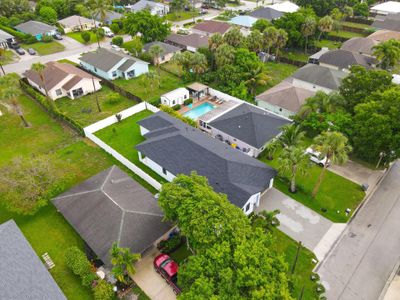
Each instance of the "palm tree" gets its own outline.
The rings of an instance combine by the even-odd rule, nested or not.
[[[255,29],[247,36],[247,42],[249,49],[250,50],[257,53],[260,51],[261,51],[263,44],[263,36],[259,30]]]
[[[283,126],[281,135],[277,138],[277,142],[279,143],[282,148],[296,147],[300,145],[303,141],[305,135],[304,131],[301,131],[300,127],[301,126],[293,124],[289,124],[291,125],[287,125]]]
[[[273,157],[276,152],[280,147],[280,143],[275,139],[274,139],[266,145],[264,152],[268,160],[273,160]]]
[[[238,27],[234,27],[226,33],[225,32],[224,38],[224,42],[233,47],[235,47],[235,48],[240,46],[244,38],[244,36],[243,35]]]
[[[279,50],[285,46],[288,40],[288,35],[286,31],[282,29],[279,29],[277,39],[275,43],[276,53],[276,58],[278,58]]]
[[[352,147],[348,145],[348,139],[342,133],[333,131],[328,131],[320,134],[314,140],[314,146],[312,147],[315,151],[319,152],[321,157],[326,157],[326,160],[322,169],[320,175],[314,188],[312,192],[312,197],[315,197],[319,189],[323,179],[324,175],[329,164],[341,164],[345,163],[348,159],[348,153],[352,151]]]
[[[272,26],[270,26],[265,29],[263,33],[263,41],[264,45],[267,49],[267,54],[271,53],[270,52],[270,48],[276,44],[278,38],[279,32],[280,31],[276,28]]]
[[[334,22],[332,18],[328,15],[319,20],[318,24],[318,28],[320,32],[318,39],[318,41],[319,41],[323,33],[327,33],[332,31],[333,29]]]
[[[311,113],[315,112],[316,113],[333,113],[337,111],[343,101],[342,96],[338,93],[333,92],[328,94],[322,91],[318,91],[313,97],[308,98],[301,108],[298,114],[301,118],[305,118]]]
[[[288,147],[283,149],[278,159],[278,171],[281,173],[289,173],[290,185],[290,189],[289,187],[290,192],[295,193],[296,191],[296,175],[299,173],[304,175],[309,167],[310,167],[309,162],[309,156],[305,152],[303,148],[299,147]]]
[[[249,92],[254,98],[255,95],[257,86],[262,85],[266,85],[267,83],[271,78],[266,74],[261,66],[255,68],[253,68],[248,72],[249,78],[245,83],[248,86]]]
[[[158,74],[160,74],[159,65],[160,67],[160,59],[162,55],[163,55],[165,51],[161,46],[157,45],[154,45],[150,47],[149,52],[150,55],[153,61],[153,62],[156,66]]]
[[[213,52],[215,52],[215,51],[218,47],[224,43],[224,39],[221,33],[216,33],[210,37],[208,41],[209,45],[209,49]]]
[[[235,55],[235,48],[226,43],[224,43],[218,47],[216,51],[215,56],[216,65],[219,67],[220,67],[226,64],[230,64],[234,61]]]
[[[21,119],[25,127],[29,127],[29,125],[24,116],[22,108],[17,100],[21,93],[19,89],[16,85],[10,85],[3,90],[1,95],[4,100],[10,105],[14,113],[18,115]]]
[[[3,67],[3,63],[2,63],[5,58],[6,53],[6,49],[1,47],[0,48],[0,67],[2,71],[3,75],[6,75],[5,71]]]
[[[207,69],[207,59],[204,54],[198,53],[200,52],[194,52],[196,53],[192,54],[191,64],[191,68],[196,75],[196,80],[198,79],[198,75],[204,73]]]
[[[252,226],[261,228],[266,232],[271,232],[272,229],[280,225],[280,222],[277,216],[280,212],[279,210],[270,211],[270,212],[264,210],[258,213],[254,213],[249,216]]]
[[[378,60],[383,69],[387,69],[390,67],[392,67],[398,63],[400,59],[400,42],[396,40],[392,39],[387,41],[386,41],[374,46],[373,48],[374,52],[373,53],[374,55]]]
[[[54,104],[53,100],[50,99],[46,85],[46,80],[44,72],[47,67],[47,66],[39,62],[37,63],[32,64],[31,69],[33,71],[37,72],[40,78],[41,82],[42,85],[45,92],[46,97],[50,108],[54,108]]]
[[[140,259],[140,254],[135,254],[131,253],[129,248],[122,248],[118,247],[117,243],[113,243],[113,244],[110,250],[110,254],[111,262],[113,266],[113,273],[117,274],[118,278],[121,282],[125,282],[123,278],[126,273],[131,277],[136,273],[135,266],[134,268],[134,263]]]
[[[301,30],[302,33],[305,38],[305,53],[307,53],[308,42],[309,36],[313,35],[315,33],[316,27],[316,22],[314,18],[312,17],[307,17],[302,25]]]
[[[92,17],[94,25],[95,25],[96,35],[98,46],[100,48],[99,36],[98,31],[97,23],[94,19],[99,18],[102,24],[103,23],[104,23],[106,17],[110,6],[112,1],[108,0],[89,0],[89,6],[92,13]]]

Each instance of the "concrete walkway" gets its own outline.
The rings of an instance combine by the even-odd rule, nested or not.
[[[280,221],[279,229],[297,241],[301,241],[305,247],[313,251],[319,260],[323,259],[346,226],[346,224],[336,224],[325,218],[307,207],[296,201],[274,188],[272,188],[263,195],[260,201],[260,205],[257,209],[257,211],[263,211],[261,210],[271,211],[279,209],[281,213],[277,216]]]
[[[175,300],[176,296],[170,286],[166,282],[161,275],[156,273],[153,266],[153,261],[156,256],[161,253],[155,248],[147,253],[141,260],[137,262],[135,266],[136,272],[133,278],[137,285],[153,300]]]

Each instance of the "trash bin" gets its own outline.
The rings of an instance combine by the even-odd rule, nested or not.
[[[361,185],[361,189],[364,191],[367,191],[369,187],[369,185],[365,183]]]

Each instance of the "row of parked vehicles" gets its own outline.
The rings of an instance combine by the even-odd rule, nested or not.
[[[25,55],[25,53],[26,53],[24,49],[20,47],[19,43],[13,38],[7,40],[7,44],[9,48],[15,50],[16,53],[20,55]],[[32,48],[29,48],[25,50],[31,55],[36,55],[36,51]],[[53,35],[53,38],[57,40],[61,40],[63,39],[61,35],[62,34],[56,33],[57,34]]]

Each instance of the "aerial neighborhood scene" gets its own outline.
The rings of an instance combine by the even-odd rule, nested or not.
[[[255,299],[278,300],[400,300],[400,2],[368,0],[0,0],[0,300],[92,300]]]

